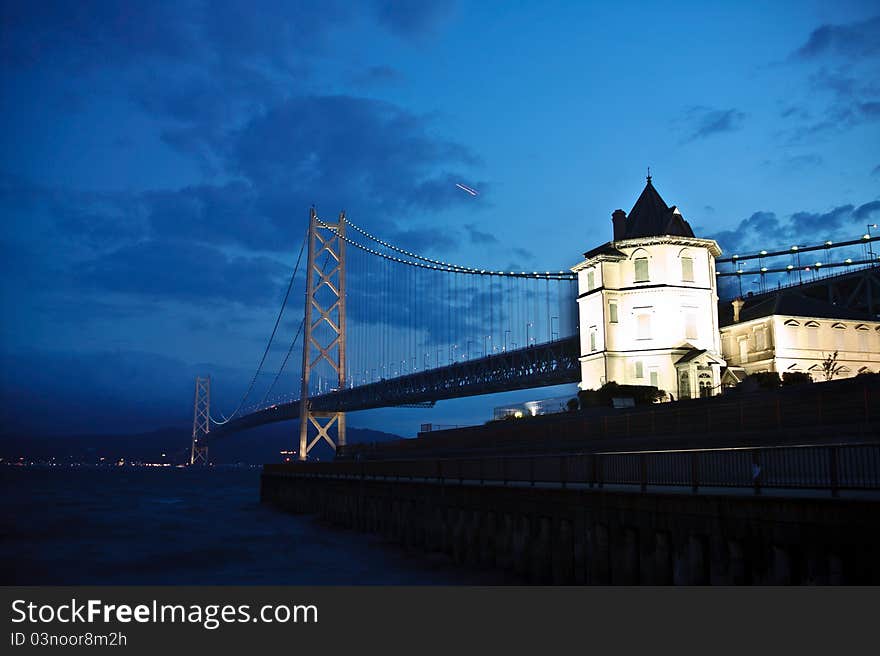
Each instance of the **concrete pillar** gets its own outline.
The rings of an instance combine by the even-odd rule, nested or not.
[[[791,585],[792,581],[792,565],[789,552],[784,548],[774,544],[771,548],[769,579],[770,585]]]
[[[574,538],[571,521],[566,519],[558,519],[555,525],[555,530],[552,538],[553,548],[552,571],[552,580],[554,585],[567,585],[575,583],[574,566]]]
[[[529,538],[530,522],[528,517],[524,516],[518,516],[513,533],[512,546],[513,568],[516,574],[523,577],[527,577],[529,570]]]
[[[729,556],[728,563],[728,578],[731,585],[746,585],[748,582],[748,574],[745,557],[742,545],[736,541],[728,541],[728,552]]]
[[[504,570],[514,570],[513,546],[514,534],[514,517],[509,513],[504,513],[500,520],[500,524],[496,542],[496,566]]]
[[[589,531],[587,543],[588,547],[588,566],[590,575],[588,583],[595,585],[609,585],[611,580],[609,536],[607,526],[601,523],[594,523]]]
[[[614,546],[612,562],[613,568],[611,579],[614,585],[637,585],[639,581],[639,553],[638,534],[635,528],[625,527],[619,533],[620,542]]]
[[[495,512],[489,511],[485,515],[484,521],[480,528],[480,554],[479,561],[481,566],[488,569],[495,567],[496,563],[497,518]]]
[[[534,536],[529,545],[530,570],[529,575],[531,581],[543,585],[551,584],[552,579],[552,552],[551,521],[550,517],[540,517],[533,530]]]

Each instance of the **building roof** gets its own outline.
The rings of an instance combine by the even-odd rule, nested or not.
[[[624,239],[667,235],[694,238],[695,236],[690,226],[675,206],[668,207],[652,184],[651,176],[648,176],[645,187],[626,219],[625,224]]]
[[[701,349],[691,348],[687,353],[677,360],[675,364],[682,364],[690,361],[696,358],[704,353],[706,353],[706,349]]]
[[[616,257],[627,258],[626,254],[613,246],[611,241],[605,243],[585,253],[584,254],[585,259],[590,259],[599,255],[604,255]]]
[[[794,290],[785,290],[769,296],[763,295],[755,298],[747,297],[743,299],[744,304],[740,312],[740,323],[773,315],[852,320],[861,319],[871,320],[867,313],[847,308],[806,296]],[[719,301],[719,326],[724,327],[734,324],[732,304],[728,301]]]

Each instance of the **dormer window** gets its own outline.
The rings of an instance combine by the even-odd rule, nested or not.
[[[638,257],[634,259],[634,278],[635,282],[645,282],[649,281],[648,262],[648,257]]]

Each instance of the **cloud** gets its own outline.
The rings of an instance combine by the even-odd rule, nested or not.
[[[370,99],[347,96],[312,96],[291,98],[254,117],[227,138],[214,144],[231,173],[245,177],[265,196],[286,199],[285,213],[291,207],[306,206],[312,202],[335,208],[358,208],[363,213],[398,213],[421,209],[439,210],[462,203],[463,199],[455,190],[452,173],[437,173],[440,168],[474,165],[478,159],[463,145],[430,135],[428,118],[412,114],[393,104]],[[271,201],[263,208],[271,213]]]
[[[816,108],[810,112],[797,110],[800,105],[794,105],[783,111],[782,116],[793,124],[788,131],[790,143],[798,143],[824,133],[838,133],[880,119],[880,67],[876,55],[880,50],[880,16],[845,25],[823,25],[813,31],[803,45],[791,54],[788,60],[812,68],[807,78],[810,97],[805,103]]]
[[[681,120],[686,126],[687,133],[682,142],[689,142],[709,137],[713,135],[741,130],[746,114],[734,108],[726,109],[718,109],[702,106],[696,106],[686,109]]]
[[[102,255],[83,265],[74,272],[81,284],[105,291],[138,296],[157,302],[176,300],[199,304],[211,302],[234,303],[250,306],[273,304],[289,270],[277,261],[264,257],[230,256],[218,249],[202,245],[175,241],[151,240],[120,248]]]
[[[880,175],[880,165],[878,165],[871,171],[871,175]]]
[[[833,208],[825,212],[805,211],[794,212],[785,219],[781,219],[773,212],[759,211],[744,219],[733,229],[718,232],[710,236],[718,242],[725,252],[731,255],[750,251],[787,249],[792,244],[814,245],[829,239],[836,241],[856,239],[861,235],[864,229],[864,221],[880,210],[880,201],[871,201],[859,206],[847,203]]]
[[[803,59],[813,59],[823,55],[833,55],[850,59],[859,59],[870,56],[880,51],[880,15],[863,21],[842,25],[824,24],[812,31],[806,42],[793,53],[793,57]]]
[[[471,243],[481,245],[496,244],[500,242],[494,234],[480,230],[473,224],[466,224],[465,229],[471,242]]]
[[[512,250],[512,253],[518,258],[523,261],[530,261],[535,259],[535,255],[530,251],[523,248],[517,247]]]
[[[424,36],[433,32],[452,16],[456,3],[452,0],[373,0],[372,5],[378,21],[396,35],[405,38],[412,38]]]
[[[867,220],[880,213],[880,201],[872,201],[859,206],[853,213],[856,219],[861,221],[863,220]]]

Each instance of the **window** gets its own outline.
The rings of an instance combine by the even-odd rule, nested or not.
[[[643,361],[635,361],[635,379],[643,379],[644,375]]]
[[[740,359],[741,363],[746,363],[748,360],[748,338],[746,337],[740,339],[739,343],[739,347]]]
[[[693,308],[684,308],[685,324],[685,338],[690,339],[698,339],[697,324],[697,319],[696,314]]]
[[[765,331],[763,327],[760,327],[755,330],[756,351],[762,351],[767,348],[766,343],[766,335]]]
[[[653,369],[649,372],[650,380],[650,385],[654,387],[659,387],[659,377],[657,369]]]
[[[649,280],[648,267],[648,257],[639,257],[634,259],[635,275],[635,282],[645,282]]]
[[[693,261],[692,257],[688,256],[682,256],[681,261],[682,276],[682,280],[688,282],[694,282]]]
[[[618,323],[618,309],[616,301],[609,301],[609,323]]]
[[[590,326],[590,351],[594,353],[597,349],[596,345],[597,345],[597,326]]]
[[[712,380],[711,368],[707,366],[700,366],[698,369],[698,380],[699,396],[703,398],[711,396],[713,387]]]
[[[679,399],[686,399],[691,398],[690,378],[688,370],[681,370],[679,373]]]
[[[864,329],[859,329],[858,334],[858,347],[860,351],[868,351],[868,337],[869,333],[866,328]]]
[[[642,340],[646,340],[651,339],[651,314],[643,313],[637,316],[637,339]]]
[[[592,291],[595,287],[595,271],[591,269],[587,271],[587,287],[588,291]]]

